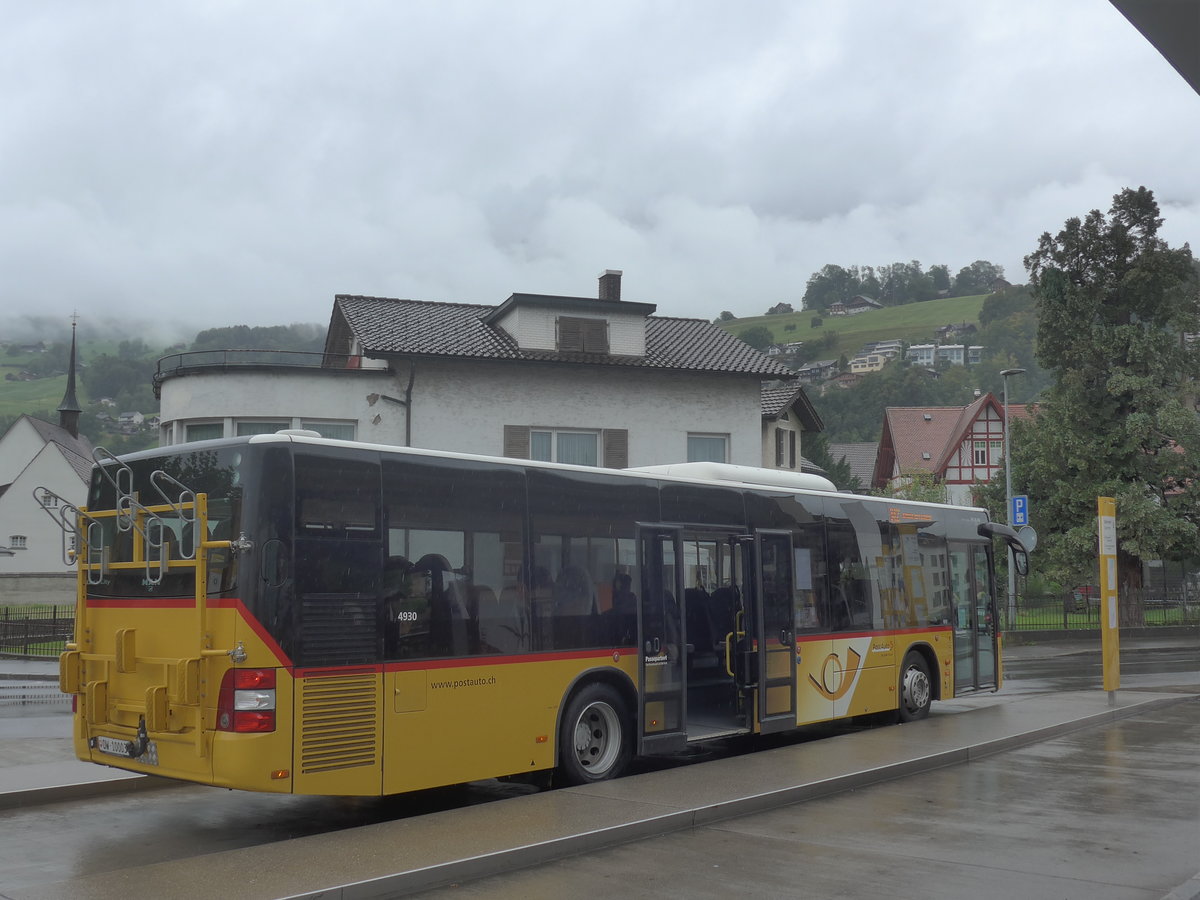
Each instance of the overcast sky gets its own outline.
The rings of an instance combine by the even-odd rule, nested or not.
[[[1026,280],[1022,261],[1041,233],[1109,202],[1125,186],[1147,185],[1158,197],[1172,246],[1200,236],[1200,98],[1138,32],[1105,0],[659,2],[655,0],[459,2],[233,2],[43,2],[6,5],[0,40],[0,314],[81,315],[81,323],[123,314],[199,326],[327,322],[335,293],[498,304],[513,292],[593,296],[602,269],[623,269],[623,298],[656,303],[662,316],[758,315],[780,300],[799,305],[808,278],[823,265],[947,264],[953,272],[979,258],[998,263],[1013,282]]]

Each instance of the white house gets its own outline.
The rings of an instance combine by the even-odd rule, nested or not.
[[[761,467],[825,474],[801,455],[803,434],[823,431],[823,423],[799,381],[794,380],[764,383],[761,392],[762,414],[762,457],[760,463]]]
[[[919,366],[931,367],[937,362],[944,361],[954,365],[978,365],[981,361],[984,347],[976,345],[950,344],[918,344],[910,345],[906,354],[906,358]]]
[[[0,597],[5,604],[55,603],[68,605],[74,602],[75,574],[64,558],[63,532],[57,523],[62,501],[77,506],[84,505],[92,462],[92,445],[78,433],[79,406],[75,396],[75,349],[73,336],[67,390],[58,409],[60,422],[56,425],[25,415],[18,418],[0,438]]]
[[[761,383],[793,374],[790,370],[706,320],[654,316],[655,305],[620,300],[621,272],[608,270],[600,278],[599,298],[514,294],[497,306],[339,295],[335,298],[324,353],[311,355],[229,351],[186,353],[161,360],[155,384],[161,398],[162,444],[296,427],[308,428],[329,436],[389,444],[619,467],[706,460],[756,466],[762,461]]]

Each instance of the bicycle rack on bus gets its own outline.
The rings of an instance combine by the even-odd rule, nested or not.
[[[62,559],[65,566],[72,566],[76,561],[80,547],[87,547],[87,580],[89,584],[100,584],[106,571],[106,558],[104,554],[102,524],[98,520],[48,488],[38,486],[33,491],[33,495],[39,506],[55,523],[62,533]],[[81,530],[79,520],[87,520],[86,536]]]
[[[191,525],[192,540],[190,549],[180,543],[180,555],[183,559],[194,560],[201,538],[200,532],[196,527],[197,516],[195,492],[162,470],[154,470],[150,476],[150,481],[168,506],[173,510],[185,527]],[[160,482],[179,490],[178,499],[173,502]]]
[[[116,525],[119,532],[135,531],[141,538],[145,546],[146,583],[152,585],[160,584],[168,567],[169,545],[164,539],[167,529],[165,522],[156,514],[140,503],[133,495],[133,472],[129,466],[103,447],[95,447],[92,454],[100,473],[113,487],[116,493]],[[153,551],[157,551],[159,565],[156,570],[151,564]],[[115,463],[115,477],[105,465],[105,460]],[[139,524],[139,520],[144,518],[145,526]],[[129,486],[123,487],[122,480]]]

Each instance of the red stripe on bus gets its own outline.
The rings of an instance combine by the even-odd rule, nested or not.
[[[802,643],[870,637],[882,637],[927,634],[940,634],[951,633],[954,629],[950,626],[932,626],[920,628],[824,633],[815,635],[797,635],[796,639],[797,643]]]

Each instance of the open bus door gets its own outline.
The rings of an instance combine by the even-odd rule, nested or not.
[[[994,690],[997,686],[998,634],[994,582],[990,575],[990,546],[951,541],[949,545],[950,578],[953,608],[955,659],[955,694],[962,694],[980,690]]]
[[[793,607],[794,585],[792,540],[790,532],[762,530],[754,535],[752,577],[746,580],[753,590],[750,605],[752,611],[755,665],[757,680],[756,716],[760,732],[765,734],[793,728],[796,724],[795,631]]]
[[[678,528],[648,527],[639,530],[638,557],[641,585],[638,615],[640,700],[639,753],[646,754],[675,752],[686,748],[687,647],[681,605],[684,590],[681,533]]]

